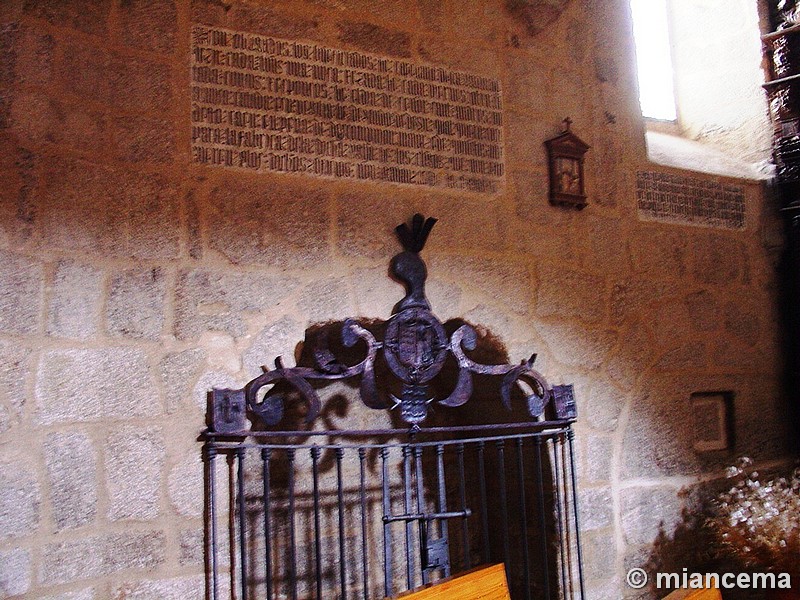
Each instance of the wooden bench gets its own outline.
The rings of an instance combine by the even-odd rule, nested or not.
[[[713,588],[709,589],[679,589],[674,591],[664,598],[663,600],[723,600],[719,589]]]
[[[394,599],[411,600],[510,600],[509,592],[506,579],[504,564],[497,564],[486,567],[480,567],[439,581],[421,588],[400,594]]]

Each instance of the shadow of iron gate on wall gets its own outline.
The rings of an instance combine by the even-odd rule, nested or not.
[[[572,386],[551,386],[533,367],[535,356],[517,365],[476,363],[477,333],[466,323],[449,335],[432,313],[423,289],[427,271],[419,254],[435,220],[415,215],[411,228],[403,225],[396,230],[405,250],[392,259],[391,272],[406,284],[407,294],[396,306],[379,341],[371,331],[348,318],[340,330],[345,348],[367,348],[366,357],[352,366],[336,359],[324,338],[313,354],[314,366],[283,367],[281,361],[239,390],[217,389],[210,394],[209,427],[200,437],[205,441],[208,599],[379,599],[485,564],[504,562],[513,599],[584,598],[576,495],[572,424],[576,418]],[[389,411],[402,428],[315,430],[314,422],[323,408],[314,386],[359,377],[359,397],[368,408]],[[473,396],[474,378],[500,378],[499,399],[508,411],[522,399],[529,413],[523,422],[424,426],[431,408],[453,413]],[[455,382],[449,395],[439,400],[435,380],[447,362],[455,365]],[[304,407],[306,426],[285,426],[298,406]]]

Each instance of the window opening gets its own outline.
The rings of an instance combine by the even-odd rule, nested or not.
[[[643,117],[674,122],[677,118],[674,87],[674,79],[667,14],[666,0],[630,0],[637,60],[640,101]]]

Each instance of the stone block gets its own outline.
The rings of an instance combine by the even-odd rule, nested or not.
[[[219,185],[211,190],[208,203],[202,206],[204,221],[215,224],[207,242],[211,249],[219,251],[233,263],[281,266],[285,269],[306,268],[320,264],[330,255],[330,208],[322,185],[304,187],[288,185],[282,182],[245,179],[241,177],[226,176]]]
[[[199,451],[196,455],[187,457],[171,469],[168,478],[168,491],[173,508],[178,515],[189,517],[200,517],[203,512],[204,469]],[[223,461],[217,459],[218,463]]]
[[[443,26],[446,22],[446,8],[440,0],[417,0],[418,10],[421,18],[420,23],[422,27],[429,29],[437,33],[441,32]]]
[[[42,596],[39,600],[95,600],[96,597],[94,588],[85,588],[77,591],[65,592],[53,595]]]
[[[657,371],[683,371],[704,368],[708,363],[707,358],[706,345],[701,342],[687,342],[673,345],[663,352],[657,362],[653,365],[653,369]]]
[[[320,22],[314,18],[307,18],[294,14],[287,14],[269,7],[244,4],[224,4],[216,0],[191,0],[191,22],[213,25],[265,35],[291,39],[320,39]]]
[[[629,390],[642,376],[651,365],[655,357],[655,350],[654,337],[647,322],[631,320],[623,329],[619,338],[619,342],[615,350],[604,365],[606,372],[614,383],[623,390]]]
[[[4,86],[9,88],[14,85],[16,78],[17,44],[20,27],[18,23],[4,23],[0,28],[0,56],[2,59],[0,62],[0,81]]]
[[[613,505],[610,487],[592,488],[588,488],[584,486],[578,493],[578,503],[581,522],[581,529],[587,531],[609,527],[613,524]]]
[[[43,85],[48,83],[52,75],[54,53],[56,44],[52,35],[42,32],[38,28],[14,23],[3,26],[1,35],[0,48],[4,61],[4,67],[0,71],[0,81],[10,86],[21,84]]]
[[[295,363],[295,347],[304,340],[304,332],[302,326],[292,318],[285,316],[268,325],[260,332],[255,337],[251,345],[244,354],[243,360],[246,373],[250,378],[255,377],[262,372],[261,366],[272,368],[274,359],[279,356],[283,356],[284,364],[288,366]]]
[[[603,136],[592,150],[593,156],[592,166],[596,165],[596,169],[591,171],[595,176],[592,183],[589,187],[589,204],[596,204],[601,207],[612,209],[618,205],[618,197],[622,196],[625,192],[628,177],[624,170],[623,162],[625,149],[615,138],[608,136]],[[609,119],[607,111],[602,118]]]
[[[339,33],[338,37],[339,41],[344,42],[366,52],[402,58],[411,58],[411,36],[405,32],[391,30],[371,23],[363,22],[344,21],[337,24]]]
[[[204,331],[222,331],[238,338],[246,335],[247,329],[244,312],[256,313],[277,307],[296,289],[298,282],[294,278],[282,276],[269,276],[258,273],[241,273],[196,269],[179,272],[176,294],[175,321],[175,335],[182,340],[197,337]]]
[[[713,331],[719,328],[719,320],[721,309],[713,293],[707,290],[702,290],[689,294],[684,301],[692,326],[696,331],[703,332]]]
[[[587,589],[591,591],[591,598],[598,600],[620,600],[623,596],[623,584],[617,576],[608,577],[609,573],[613,573],[607,562],[605,572],[606,577],[589,581],[586,585]]]
[[[761,332],[761,320],[755,307],[745,305],[741,299],[737,301],[727,303],[724,310],[724,321],[725,329],[746,345],[753,346],[759,341]]]
[[[505,58],[505,66],[507,70],[507,79],[508,85],[503,88],[503,103],[519,109],[537,111],[540,107],[542,97],[552,97],[554,93],[551,86],[549,65],[545,65],[532,60],[530,56],[524,53],[506,53]]]
[[[622,454],[622,474],[625,479],[630,479],[694,474],[701,468],[692,447],[694,436],[692,422],[690,418],[689,393],[684,387],[669,390],[671,379],[667,378],[661,384],[653,382],[647,394],[640,398],[632,400],[630,413],[623,441]]]
[[[207,355],[207,363],[210,368],[220,370],[231,373],[236,373],[240,371],[242,366],[241,353],[234,338],[228,334],[216,332],[204,332],[199,338],[198,343],[205,351]]]
[[[21,461],[0,463],[0,539],[20,537],[35,533],[39,525],[41,498],[39,483],[31,466]]]
[[[613,567],[616,558],[617,544],[613,533],[599,532],[592,531],[581,536],[584,576],[589,580],[605,579],[615,571]]]
[[[126,337],[151,340],[157,340],[161,337],[165,319],[166,275],[161,266],[160,267],[133,269],[116,274],[112,278],[108,300],[106,320],[109,333]]]
[[[495,340],[504,348],[500,351],[505,353],[507,346],[518,333],[518,322],[507,313],[501,309],[484,304],[480,304],[463,314],[463,320],[472,325],[481,337],[488,336],[491,340]],[[508,357],[512,360],[519,358],[519,360],[526,357]]]
[[[545,317],[553,316],[573,318],[590,323],[597,323],[605,319],[608,308],[608,301],[605,282],[603,278],[592,274],[563,268],[542,267],[539,272],[539,283],[537,291],[537,305],[536,312],[538,316]]]
[[[443,321],[454,318],[458,318],[462,315],[461,302],[463,295],[462,289],[456,284],[443,281],[437,278],[434,278],[426,282],[426,293],[434,313]],[[387,307],[395,296],[394,295],[384,298],[383,305]],[[398,288],[401,292],[398,301],[404,294],[402,288]],[[383,313],[384,318],[387,313]],[[356,294],[360,297],[360,293]]]
[[[621,522],[626,541],[630,544],[653,544],[661,534],[670,538],[680,521],[682,504],[676,489],[663,486],[649,486],[628,488],[621,491]]]
[[[106,441],[104,450],[105,478],[109,499],[108,518],[113,521],[124,520],[147,520],[159,516],[162,474],[166,449],[162,433],[160,428],[123,427],[111,433]]]
[[[547,164],[546,152],[543,141],[558,134],[558,129],[554,130],[549,124],[520,112],[505,111],[504,118],[507,124],[506,131],[515,132],[505,140],[505,158],[507,166],[518,165],[524,165]],[[555,207],[550,207],[548,202],[548,210],[556,210]],[[544,197],[547,203],[547,192]]]
[[[127,347],[111,347],[100,349],[74,349],[46,351],[42,353],[36,379],[35,394],[38,407],[38,420],[43,424],[66,422],[84,422],[158,415],[162,412],[158,392],[151,375],[147,356],[139,349]]]
[[[115,600],[183,600],[189,598],[199,598],[203,596],[205,589],[205,582],[204,577],[198,575],[165,579],[139,581],[125,584],[115,589],[114,596]]]
[[[430,211],[427,201],[418,197],[412,198],[406,195],[394,194],[388,196],[381,194],[348,193],[341,196],[338,201],[339,208],[338,227],[338,247],[340,252],[347,256],[385,260],[402,250],[393,229],[405,220],[409,220],[413,214],[420,213],[427,216]],[[439,234],[436,226],[431,234],[431,240]]]
[[[587,258],[589,264],[594,272],[611,273],[618,277],[622,277],[630,273],[632,266],[631,252],[627,241],[629,237],[625,222],[620,219],[602,218],[596,217],[588,220],[588,245],[590,252]]]
[[[687,273],[687,244],[686,237],[670,231],[664,231],[662,227],[642,226],[635,232],[631,246],[636,271],[652,278],[681,278]]]
[[[356,314],[361,318],[385,319],[390,315],[392,306],[405,296],[405,290],[402,283],[394,280],[389,276],[386,265],[357,269],[353,272],[352,280],[355,291]],[[435,314],[439,315],[439,309],[445,308],[440,304],[433,305],[433,301],[430,296],[432,281],[427,281],[426,286],[426,294],[431,302]]]
[[[588,397],[582,402],[578,398],[578,413],[581,421],[594,429],[602,431],[612,431],[616,430],[620,414],[626,400],[623,394],[613,385],[607,382],[597,381],[592,384]]]
[[[39,159],[34,153],[17,145],[13,136],[0,136],[0,170],[3,174],[4,184],[0,189],[0,247],[23,247],[33,235],[36,218],[34,199],[39,180],[38,171]],[[4,94],[0,90],[0,129],[9,126],[6,109],[10,106],[3,100]]]
[[[179,564],[183,566],[192,566],[199,567],[204,565],[205,555],[205,531],[201,528],[181,530],[179,534]]]
[[[611,296],[611,322],[615,325],[621,325],[633,319],[639,320],[644,315],[650,315],[658,304],[669,298],[678,294],[678,287],[667,283],[639,278],[623,280],[613,285]]]
[[[103,289],[104,275],[102,271],[86,264],[67,259],[59,262],[56,267],[48,318],[47,330],[49,335],[74,339],[84,339],[92,337],[97,333]]]
[[[120,206],[126,207],[125,218],[128,236],[128,242],[125,248],[126,255],[137,259],[152,260],[177,258],[179,252],[181,235],[180,203],[176,184],[162,175],[152,174],[137,175],[132,172],[121,173],[118,183],[122,188]]]
[[[432,255],[447,251],[451,252],[456,248],[474,251],[502,252],[509,244],[506,223],[511,221],[506,209],[497,205],[493,210],[486,210],[486,200],[475,201],[464,198],[448,198],[431,201],[430,213],[439,220],[434,229],[425,248]]]
[[[59,144],[75,150],[87,151],[87,140],[91,141],[91,147],[98,155],[107,152],[109,144],[106,118],[104,114],[81,105],[69,105],[43,95],[39,92],[19,92],[12,105],[9,118],[13,129],[22,138],[41,143]]]
[[[82,161],[64,160],[46,164],[34,211],[37,217],[36,227],[45,247],[93,252],[102,255],[118,255],[122,253],[126,234],[124,226],[124,209],[120,212],[120,191],[115,187],[122,183],[116,179],[112,170]]]
[[[86,538],[46,544],[43,548],[41,566],[38,572],[39,583],[46,585],[54,585],[102,577],[128,570],[150,571],[165,561],[166,539],[164,532],[155,530],[105,534]]]
[[[558,264],[567,267],[576,267],[581,264],[585,242],[584,236],[577,236],[567,235],[558,226],[544,227],[523,222],[515,219],[509,226],[508,231],[510,249],[522,256],[525,256],[537,264],[553,265]]]
[[[539,171],[512,171],[507,177],[509,185],[513,194],[516,216],[525,221],[538,223],[544,215],[550,216],[554,215],[566,221],[573,212],[561,211],[553,211],[550,207],[548,199],[549,188],[548,175],[544,169]]]
[[[121,3],[118,15],[120,26],[119,32],[123,43],[141,50],[149,50],[163,52],[173,52],[175,47],[177,32],[177,12],[174,0],[132,0]]]
[[[50,488],[53,517],[57,530],[80,527],[94,521],[97,510],[97,458],[91,438],[84,432],[71,432],[67,433],[53,433],[47,436],[44,443],[44,451]]]
[[[25,0],[23,7],[24,13],[30,16],[47,21],[56,26],[66,26],[87,34],[105,36],[108,31],[108,17],[111,6],[103,0]]]
[[[312,282],[301,291],[298,298],[298,307],[307,318],[310,323],[320,323],[339,320],[354,313],[347,278],[328,278]]]
[[[206,357],[206,352],[201,349],[192,349],[181,352],[171,353],[164,356],[159,363],[159,371],[161,379],[161,386],[166,399],[167,412],[171,414],[177,411],[182,401],[190,396],[193,390],[195,382],[200,373],[200,369]]]
[[[592,434],[584,436],[584,442],[585,478],[590,482],[607,482],[611,480],[611,474],[613,454],[613,438],[605,435]],[[621,406],[621,399],[617,402]]]
[[[717,285],[733,285],[744,281],[747,271],[747,252],[743,242],[719,235],[707,235],[701,236],[695,236],[692,243],[693,273],[696,280],[702,283]]]
[[[171,106],[173,74],[171,68],[163,63],[149,60],[139,56],[133,57],[123,53],[102,51],[85,44],[75,44],[65,49],[61,63],[58,68],[58,77],[63,90],[80,97],[90,97],[95,101],[112,107],[154,114],[161,114],[165,107]]]
[[[15,421],[26,401],[26,374],[29,369],[27,361],[31,351],[17,343],[0,341],[0,406],[4,406],[8,411],[8,418]]]
[[[589,370],[596,368],[604,364],[609,353],[616,343],[619,335],[613,330],[558,324],[538,324],[537,329],[540,336],[547,344],[550,349],[554,359],[570,367],[579,367]]]
[[[30,551],[26,549],[15,548],[5,551],[0,551],[0,598],[6,598],[18,596],[24,594],[29,590],[31,581],[31,560]]]
[[[474,295],[479,297],[483,296],[489,303],[501,305],[513,312],[523,316],[529,314],[535,288],[525,264],[502,259],[494,259],[470,256],[435,255],[428,260],[428,270],[431,278],[439,278],[448,280]]]
[[[174,185],[161,175],[111,169],[82,161],[65,160],[48,162],[43,177],[45,182],[36,198],[35,214],[38,220],[37,226],[45,247],[93,252],[105,256],[127,256],[144,259],[172,258],[177,255],[180,236],[177,191]]]
[[[0,332],[15,334],[35,333],[39,325],[39,316],[41,308],[43,291],[43,271],[42,266],[30,258],[0,249]]]
[[[134,163],[153,163],[162,165],[172,163],[175,159],[177,145],[174,127],[170,122],[160,119],[151,119],[140,117],[118,117],[112,124],[114,132],[115,146],[114,150],[119,159]]]

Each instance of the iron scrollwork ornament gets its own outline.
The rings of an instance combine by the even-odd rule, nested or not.
[[[339,361],[323,343],[314,352],[315,367],[284,367],[280,358],[275,360],[275,369],[266,371],[251,381],[241,390],[213,390],[214,416],[213,430],[221,433],[241,431],[245,428],[245,407],[268,426],[278,425],[284,414],[285,394],[271,389],[275,384],[288,384],[307,404],[306,421],[312,422],[320,413],[321,402],[311,382],[317,380],[342,380],[360,376],[360,396],[365,405],[374,409],[399,409],[401,418],[413,428],[418,428],[427,416],[429,405],[433,402],[449,407],[459,407],[469,400],[473,390],[473,374],[501,376],[500,397],[505,407],[510,410],[513,387],[519,387],[525,395],[528,413],[534,418],[542,417],[548,404],[552,399],[557,419],[575,419],[575,405],[571,385],[551,388],[543,376],[533,368],[536,355],[518,365],[509,364],[491,365],[477,363],[466,355],[477,347],[477,332],[465,323],[449,339],[442,324],[433,313],[425,293],[426,266],[420,255],[436,219],[416,214],[410,225],[401,224],[395,230],[404,250],[391,259],[390,272],[406,286],[406,295],[396,306],[386,326],[384,340],[380,341],[367,329],[350,318],[344,322],[341,335],[344,346],[350,348],[362,341],[366,344],[367,354],[358,364],[348,366]],[[455,388],[446,398],[438,399],[433,396],[429,384],[442,370],[449,353],[459,366]],[[381,398],[376,380],[375,363],[380,352],[386,364],[401,385],[399,397],[389,393],[392,402],[388,403]]]

